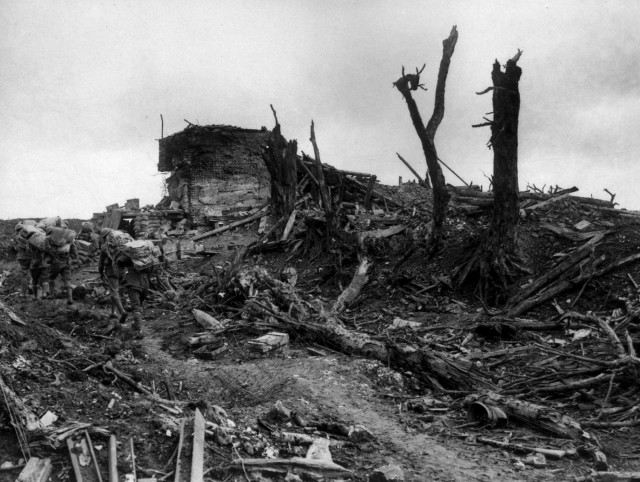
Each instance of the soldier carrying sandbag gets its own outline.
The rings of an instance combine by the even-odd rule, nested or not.
[[[119,269],[126,270],[123,285],[127,290],[132,309],[134,320],[132,326],[133,331],[141,332],[141,323],[143,319],[142,308],[144,302],[148,295],[151,282],[151,276],[159,262],[161,254],[160,250],[150,240],[136,240],[125,244],[120,247],[116,262]]]
[[[45,259],[45,245],[46,233],[40,228],[33,226],[25,226],[20,234],[28,238],[28,250],[30,257],[30,264],[29,268],[32,282],[33,295],[34,299],[38,300],[49,295],[49,285],[48,281],[49,269],[49,265]]]
[[[111,304],[111,312],[110,317],[112,320],[104,331],[107,334],[119,327],[115,319],[119,317],[119,323],[124,324],[127,318],[127,314],[124,308],[119,294],[121,274],[114,262],[114,259],[117,255],[117,247],[121,244],[132,241],[131,236],[126,233],[108,228],[103,228],[100,233],[100,256],[98,266],[98,271],[101,279],[107,282],[109,288]]]
[[[16,224],[14,232],[13,241],[17,254],[17,260],[19,264],[19,272],[20,290],[21,296],[25,297],[28,295],[30,280],[30,272],[31,256],[29,252],[29,247],[28,238],[34,231],[35,220],[26,220]],[[25,226],[32,226],[25,231]]]
[[[68,306],[73,304],[71,279],[71,259],[78,260],[78,252],[75,244],[76,232],[73,230],[60,227],[50,226],[46,226],[45,229],[46,236],[45,241],[45,260],[49,265],[49,285],[53,293],[55,280],[59,276],[61,277],[66,294]]]

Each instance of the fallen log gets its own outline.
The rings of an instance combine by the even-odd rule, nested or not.
[[[372,339],[366,334],[350,330],[329,319],[323,324],[299,321],[285,313],[277,313],[255,300],[248,300],[247,305],[263,315],[272,316],[282,322],[286,328],[316,337],[320,342],[347,354],[353,354],[374,358],[404,371],[410,370],[435,389],[477,390],[482,388],[495,389],[495,385],[490,380],[489,375],[469,361],[451,357],[447,354],[409,345],[386,343]]]
[[[506,396],[493,392],[485,392],[478,394],[474,394],[465,398],[465,404],[469,405],[474,402],[479,402],[484,403],[501,408],[507,415],[511,419],[536,428],[546,433],[562,438],[578,440],[582,437],[583,430],[578,422],[567,415],[547,407],[511,397]]]

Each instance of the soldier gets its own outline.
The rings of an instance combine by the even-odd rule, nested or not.
[[[120,281],[119,273],[111,258],[108,256],[106,248],[106,237],[112,230],[108,228],[103,228],[100,233],[100,238],[101,248],[98,269],[101,279],[107,283],[110,291],[111,307],[111,311],[110,318],[114,319],[119,316],[119,323],[123,324],[126,320],[127,314],[123,306],[119,295]],[[106,334],[112,331],[118,327],[113,319],[105,330]]]
[[[20,233],[23,229],[24,224],[22,222],[15,225],[14,242],[17,252],[17,260],[19,264],[20,274],[20,280],[21,296],[25,298],[28,294],[30,279],[30,271],[31,257],[28,248],[28,241],[26,237],[21,237]]]
[[[150,277],[154,267],[135,269],[133,261],[127,254],[122,253],[118,255],[116,263],[119,269],[126,270],[123,285],[127,290],[132,309],[134,321],[132,327],[134,331],[140,331],[142,319],[142,305],[148,295],[150,286]]]
[[[64,229],[49,226],[44,230],[47,234],[48,244],[45,260],[49,265],[49,283],[52,290],[53,290],[55,280],[58,275],[61,277],[67,298],[67,305],[73,305],[71,278],[71,258],[78,259],[78,252],[74,241],[75,237],[75,231],[69,230],[65,234],[68,238],[68,242],[63,242],[64,248],[60,248],[60,244],[55,244],[52,235],[55,235],[54,229]]]
[[[49,266],[45,258],[45,252],[31,245],[29,246],[30,262],[30,271],[33,289],[33,296],[35,300],[39,300],[43,297],[49,297],[49,285],[48,280],[49,270]]]

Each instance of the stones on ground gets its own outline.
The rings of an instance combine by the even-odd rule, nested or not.
[[[405,481],[404,473],[400,466],[394,463],[390,463],[374,470],[374,471],[369,478],[369,482],[390,482]]]

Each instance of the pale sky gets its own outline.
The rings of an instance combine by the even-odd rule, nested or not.
[[[0,1],[0,218],[52,216],[87,218],[110,204],[137,197],[144,205],[161,200],[163,179],[157,172],[161,113],[166,136],[186,128],[184,119],[197,124],[229,124],[247,128],[273,127],[269,103],[275,106],[285,137],[298,140],[299,148],[310,154],[309,125],[313,118],[322,160],[339,168],[374,173],[388,185],[413,178],[394,153],[399,152],[422,174],[427,168],[402,95],[392,87],[403,65],[410,70],[427,63],[421,79],[429,90],[415,94],[426,123],[431,114],[442,43],[455,23],[460,34],[448,76],[445,117],[435,138],[439,156],[469,182],[486,185],[492,170],[492,153],[486,146],[490,130],[470,128],[491,110],[491,95],[476,96],[489,85],[494,58],[503,63],[522,48],[519,169],[521,190],[530,184],[580,188],[580,195],[607,198],[604,187],[617,194],[616,200],[627,209],[639,209],[640,141],[635,138],[640,129],[640,1],[408,1],[344,0],[196,1],[142,0]],[[457,186],[460,182],[445,170],[446,181]]]

